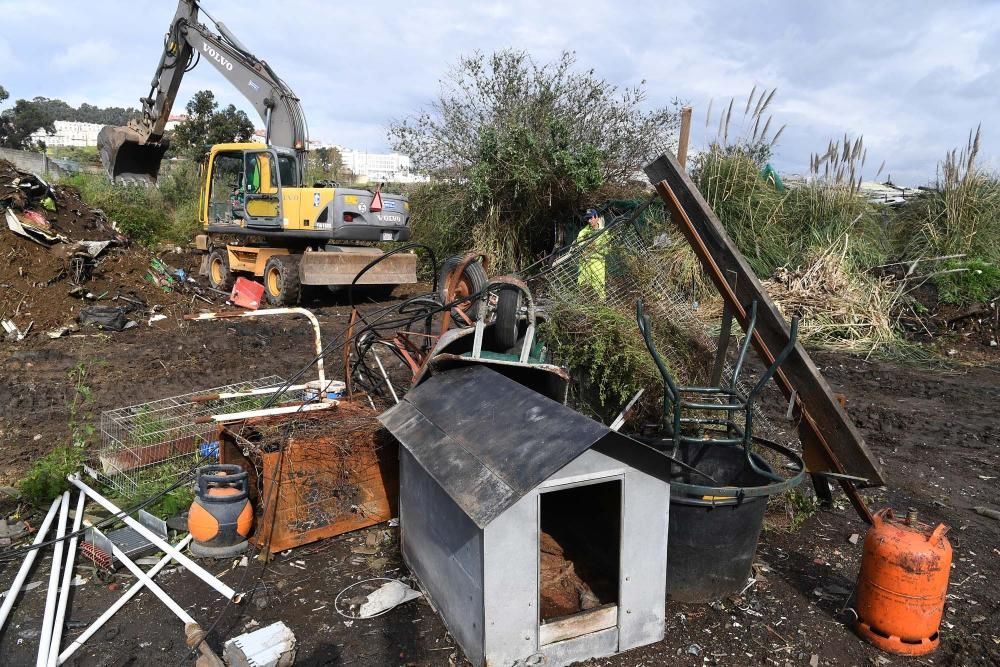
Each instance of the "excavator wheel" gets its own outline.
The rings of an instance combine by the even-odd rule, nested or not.
[[[225,248],[215,248],[210,253],[208,257],[208,275],[210,286],[214,289],[228,293],[232,290],[235,281],[235,277],[230,269],[228,259],[228,253]]]
[[[291,255],[274,255],[267,260],[263,275],[265,290],[265,297],[268,303],[274,306],[295,306],[299,301],[301,290],[299,267],[299,258]]]

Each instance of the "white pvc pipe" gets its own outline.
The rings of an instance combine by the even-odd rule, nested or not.
[[[36,667],[45,667],[48,657],[50,642],[53,632],[53,624],[56,608],[59,579],[65,546],[62,541],[66,532],[70,495],[70,491],[65,491],[62,496],[59,520],[56,539],[59,540],[54,545],[48,588],[36,661]]]
[[[36,546],[43,542],[54,519],[61,502],[61,498],[57,497],[53,502],[39,529],[33,542],[34,548],[28,552],[17,574],[0,607],[0,631],[3,628],[25,579],[33,564],[39,550]]]
[[[106,622],[145,587],[144,581],[138,581],[125,592],[116,602],[88,627],[58,656],[57,665],[65,663],[84,643],[103,627]],[[151,579],[157,574],[173,559],[168,553],[151,568],[146,572],[146,576]],[[193,538],[190,534],[176,545],[176,549],[184,549]]]
[[[70,539],[67,549],[66,559],[55,617],[52,626],[52,631],[46,666],[55,667],[62,637],[62,629],[69,598],[78,541],[80,537],[76,534],[81,529],[86,498],[85,494],[81,491],[78,498],[72,531],[73,535]]]
[[[262,309],[251,311],[234,311],[216,312],[185,316],[185,319],[195,321],[202,320],[206,321],[218,319],[225,319],[239,317],[246,317],[250,318],[261,316],[298,314],[305,316],[310,322],[314,330],[316,361],[320,386],[326,386],[320,325],[317,318],[310,310],[298,307]]]
[[[217,422],[227,422],[244,420],[256,417],[292,414],[303,412],[309,412],[328,409],[340,404],[336,401],[329,401],[323,403],[307,404],[277,407],[240,412],[216,415],[212,415],[211,419]]]
[[[193,624],[197,625],[193,618],[164,591],[123,552],[116,545],[112,544],[112,549],[114,557],[121,561],[143,585],[155,594],[185,625]]]
[[[102,496],[80,480],[78,476],[70,475],[68,479],[91,498],[126,524],[155,545],[165,553],[170,555],[182,565],[228,599],[239,602],[239,597],[235,591],[146,527],[128,515],[110,501]]]

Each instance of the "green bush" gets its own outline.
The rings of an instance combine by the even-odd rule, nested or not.
[[[56,449],[35,462],[24,478],[20,481],[20,488],[26,499],[38,504],[48,503],[69,488],[70,484],[66,479],[68,475],[79,470],[84,462],[84,450],[78,447],[70,446],[63,446]]]
[[[102,174],[90,173],[77,173],[63,180],[63,184],[77,188],[84,202],[92,207],[101,209],[123,234],[142,244],[151,245],[161,241],[169,241],[182,244],[189,242],[199,229],[198,216],[199,172],[197,163],[181,162],[168,168],[161,173],[157,187],[150,188],[135,185],[113,184]]]
[[[962,261],[952,260],[944,264],[941,270],[949,272],[936,275],[933,280],[938,289],[938,301],[959,306],[985,302],[1000,297],[1000,269],[995,265],[979,260]]]

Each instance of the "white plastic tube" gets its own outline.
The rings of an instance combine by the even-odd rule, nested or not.
[[[35,548],[28,552],[10,588],[7,592],[0,608],[0,630],[2,630],[23,584],[37,556],[39,549]],[[62,499],[58,496],[53,502],[48,512],[39,528],[33,543],[35,547],[43,542],[54,519]]]
[[[162,538],[128,515],[123,513],[121,509],[92,489],[75,475],[71,475],[67,477],[71,483],[84,492],[92,499],[136,531],[167,554],[172,556],[175,560],[225,597],[239,604],[239,598],[235,591],[189,558]]]
[[[59,540],[54,545],[48,588],[36,663],[36,667],[45,667],[48,657],[50,642],[53,632],[53,622],[56,609],[59,578],[65,546],[62,541],[66,532],[70,495],[70,491],[65,491],[62,496],[56,540]]]
[[[57,664],[63,664],[90,638],[103,627],[105,623],[134,597],[145,588],[145,582],[141,580],[132,586],[107,610],[78,636],[58,657]],[[168,553],[145,573],[150,579],[157,574],[173,559]],[[176,549],[185,549],[193,538],[189,533],[181,542],[176,545]]]
[[[78,498],[72,531],[72,536],[68,544],[62,580],[55,617],[52,626],[52,631],[46,666],[55,667],[62,637],[63,624],[68,603],[79,536],[76,534],[81,528],[86,497],[81,490]]]
[[[164,591],[123,552],[117,546],[112,545],[113,553],[116,559],[120,560],[144,586],[154,593],[167,607],[176,614],[186,626],[190,624],[197,625],[193,618],[181,607]]]

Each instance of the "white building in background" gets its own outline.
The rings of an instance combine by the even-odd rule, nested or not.
[[[49,134],[41,128],[30,135],[33,142],[42,142],[48,147],[78,146],[83,147],[97,145],[97,135],[104,126],[100,124],[70,121],[54,121],[55,134]]]
[[[375,153],[338,146],[342,159],[343,166],[357,176],[358,180],[372,182],[389,182],[400,183],[429,181],[428,177],[412,172],[410,157],[397,153]]]

